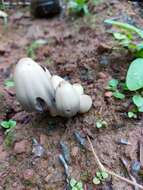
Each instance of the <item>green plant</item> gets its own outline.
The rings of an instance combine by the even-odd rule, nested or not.
[[[138,93],[134,95],[133,94],[132,100],[135,106],[136,106],[136,110],[134,111],[129,111],[128,113],[128,117],[131,118],[137,118],[136,112],[143,112],[143,98],[140,94],[139,89],[140,91],[143,87],[143,31],[134,26],[129,24],[116,21],[107,19],[104,23],[109,24],[115,27],[120,29],[120,32],[112,32],[115,39],[118,40],[120,45],[129,49],[136,58],[131,63],[127,71],[126,80],[126,86],[128,91],[133,91],[133,92],[138,90]],[[114,82],[115,83],[111,90],[116,92],[117,82],[116,80],[116,83]],[[119,95],[120,97],[120,94],[113,94],[115,97]]]
[[[105,181],[105,179],[109,178],[108,177],[108,173],[104,171],[97,171],[95,177],[93,179],[93,183],[97,185]]]
[[[134,104],[135,104],[139,112],[143,112],[143,97],[142,96],[138,94],[139,95],[134,95],[132,99]]]
[[[131,118],[137,119],[135,118],[137,118],[137,114],[131,111],[128,112],[128,117]]]
[[[89,15],[88,4],[88,0],[68,0],[67,4],[68,12],[71,13],[76,13],[76,14],[80,13],[84,13],[85,15]]]
[[[118,32],[112,32],[115,39],[119,41],[119,45],[121,45],[121,46],[129,49],[134,55],[134,56],[139,57],[143,57],[143,31],[140,29],[134,26],[129,24],[116,21],[108,19],[104,21],[105,23],[113,26],[120,29],[120,31]]]
[[[73,178],[71,178],[69,183],[70,185],[70,190],[84,190],[83,185],[83,184],[80,180],[79,182],[77,181]]]
[[[27,56],[32,58],[33,59],[37,58],[36,57],[36,52],[35,54],[36,49],[37,49],[43,45],[47,44],[47,41],[42,39],[37,40],[33,41],[27,49],[26,52],[27,50]]]
[[[16,121],[11,119],[7,121],[1,121],[0,123],[1,127],[6,128],[4,129],[9,129],[15,127],[16,125]]]
[[[7,121],[2,121],[0,122],[0,126],[4,128],[5,130],[6,128],[5,135],[6,135],[5,138],[4,143],[6,147],[11,147],[14,141],[14,134],[15,136],[14,130],[16,125],[16,121],[15,120],[11,120],[11,119]]]
[[[127,86],[130,91],[135,91],[140,89],[143,88],[143,60],[142,58],[138,58],[136,59],[132,62],[131,63],[127,72],[126,81]]]
[[[99,128],[104,128],[108,126],[107,122],[103,120],[98,120],[96,123],[96,127]]]
[[[115,79],[111,79],[108,83],[108,88],[111,92],[112,90],[112,96],[113,96],[118,99],[124,99],[125,97],[125,95],[123,93],[119,92],[118,88],[119,82],[119,81]]]
[[[9,88],[12,87],[16,86],[15,85],[13,80],[9,79],[8,79],[4,81],[4,85]]]

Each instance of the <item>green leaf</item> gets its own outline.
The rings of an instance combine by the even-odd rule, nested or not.
[[[134,95],[132,99],[134,104],[138,107],[139,107],[143,106],[143,97],[140,95]]]
[[[0,124],[3,128],[8,129],[12,128],[16,126],[16,121],[14,120],[10,120],[8,121],[1,121]]]
[[[7,80],[5,80],[4,85],[9,88],[12,87],[16,86],[15,85],[14,81],[9,79]]]
[[[119,22],[120,21],[115,21],[110,19],[106,19],[104,22],[104,23],[112,25],[118,27],[127,31],[130,33],[133,32],[131,33],[135,33],[139,35],[139,37],[143,38],[143,31],[134,26],[127,23]]]
[[[96,177],[93,178],[93,183],[96,185],[100,184],[101,181]]]
[[[143,112],[143,104],[142,106],[138,108],[139,113],[140,112]]]
[[[0,124],[2,127],[8,129],[9,127],[9,123],[6,121],[2,121]]]
[[[87,4],[84,4],[83,9],[85,15],[89,15],[89,12]]]
[[[109,177],[107,176],[109,176],[107,172],[103,171],[102,170],[101,174],[104,180],[105,179]]]
[[[102,122],[101,121],[97,121],[96,124],[96,125],[97,128],[101,128],[102,126]]]
[[[135,118],[136,120],[137,116],[135,113],[134,113],[130,111],[129,113],[128,111],[128,117],[131,118]]]
[[[134,91],[139,89],[143,87],[143,60],[142,58],[138,58],[136,59],[130,64],[127,74],[126,78],[126,82],[127,86],[130,91]]]
[[[10,120],[8,121],[9,123],[10,128],[17,126],[16,125],[16,121],[14,120]]]
[[[119,82],[117,79],[111,79],[108,83],[108,85],[109,89],[114,90],[116,90]]]
[[[96,173],[96,177],[101,180],[102,180],[102,175],[100,171],[99,171],[97,172]]]
[[[76,185],[76,187],[80,190],[84,189],[83,188],[83,186],[82,182],[78,182]]]
[[[120,99],[124,99],[125,97],[125,95],[124,94],[119,92],[120,91],[115,91],[117,92],[113,92],[112,94],[115,98]]]
[[[71,190],[78,190],[78,189],[75,185],[74,188],[73,186]]]
[[[71,178],[70,182],[70,186],[73,187],[77,184],[77,181],[73,178]]]
[[[129,38],[125,35],[118,32],[114,32],[113,35],[116,40],[125,40]]]

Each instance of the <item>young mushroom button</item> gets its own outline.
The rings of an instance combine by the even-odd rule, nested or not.
[[[80,103],[79,101],[79,97],[75,91],[73,87],[69,82],[65,81],[61,82],[58,86],[56,90],[56,95],[55,97],[57,110],[60,116],[67,117],[71,117],[75,115],[76,115],[79,110]]]

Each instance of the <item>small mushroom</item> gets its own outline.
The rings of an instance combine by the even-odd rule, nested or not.
[[[30,58],[22,58],[18,63],[16,66],[14,74],[14,78],[16,91],[16,96],[18,100],[24,108],[28,111],[32,111],[36,110],[38,111],[42,111],[45,109],[49,108],[49,109],[53,107],[54,105],[53,98],[54,100],[54,89],[49,78],[47,75],[48,72],[42,67],[35,62]]]
[[[57,110],[60,116],[68,117],[72,117],[72,116],[76,115],[76,114],[79,110],[80,103],[79,101],[79,97],[75,91],[73,87],[70,83],[66,81],[62,81],[58,86],[56,90],[56,95],[55,97]]]
[[[73,88],[74,88],[76,92],[79,96],[83,94],[84,92],[84,90],[82,86],[80,85],[82,84],[76,83],[74,85],[73,83]]]
[[[92,100],[90,96],[86,95],[81,95],[80,98],[80,104],[79,113],[83,113],[88,112],[92,105]]]
[[[51,81],[54,88],[56,91],[56,89],[60,82],[64,81],[65,80],[57,75],[53,75],[51,78]]]

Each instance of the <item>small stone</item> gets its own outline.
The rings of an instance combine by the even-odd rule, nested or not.
[[[14,148],[14,152],[18,154],[25,153],[27,148],[28,144],[27,140],[21,140],[23,141],[16,142]]]
[[[45,169],[48,168],[48,161],[46,160],[41,160],[41,168]]]
[[[112,97],[112,92],[110,91],[106,91],[108,92],[105,92],[104,96],[108,98]]]
[[[131,171],[134,173],[138,173],[140,171],[141,167],[141,166],[140,162],[135,160],[135,161],[132,162],[131,167]]]
[[[99,63],[101,64],[99,65],[105,66],[109,65],[109,61],[108,56],[104,55],[102,55]]]
[[[71,155],[74,157],[76,157],[79,151],[79,149],[76,145],[75,147],[73,147],[71,151]]]
[[[39,143],[38,143],[36,139],[34,139],[32,153],[33,153],[35,157],[40,157],[44,156],[46,152],[44,147]]]
[[[48,174],[50,175],[46,176],[44,180],[45,180],[45,182],[49,183],[50,178],[51,180],[52,174]]]
[[[99,74],[99,78],[103,79],[107,79],[107,75],[103,72],[99,72],[98,76]]]
[[[33,179],[34,173],[35,172],[31,169],[26,169],[23,174],[23,176],[25,180],[29,180]]]

